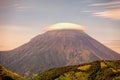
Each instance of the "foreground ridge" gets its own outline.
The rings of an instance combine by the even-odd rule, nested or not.
[[[73,66],[69,66],[58,68],[54,68],[47,71],[43,72],[32,78],[29,80],[120,80],[120,60],[116,60],[118,61],[97,61],[89,63],[79,65]]]
[[[30,78],[26,79],[20,76],[16,73],[13,72],[6,69],[2,66],[0,66],[0,80],[120,80],[120,60],[116,60],[112,61],[114,60],[110,61],[111,60],[107,61],[103,60],[101,61],[96,61],[89,63],[88,63],[77,65],[66,66],[57,68],[53,68],[45,71],[41,73],[37,73],[37,74]]]
[[[25,79],[16,73],[12,72],[13,71],[8,70],[2,66],[0,64],[0,80],[25,80]]]

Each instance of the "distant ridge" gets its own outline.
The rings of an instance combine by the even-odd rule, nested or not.
[[[120,54],[117,53],[108,48],[97,41],[88,35],[82,30],[67,29],[63,29],[61,30],[51,30],[44,33],[35,37],[29,42],[13,50],[4,52],[0,52],[0,64],[4,65],[7,68],[22,75],[29,74],[27,75],[32,75],[36,73],[41,72],[48,69],[55,67],[59,67],[67,65],[74,65],[78,64],[87,63],[92,61],[101,60],[119,60],[120,58]]]

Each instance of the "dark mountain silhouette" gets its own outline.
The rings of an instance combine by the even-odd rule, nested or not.
[[[42,34],[35,37],[36,38],[31,39],[31,41],[13,50],[9,51],[0,52],[0,64],[1,64],[7,68],[22,75],[33,75],[34,73],[41,72],[48,69],[55,67],[59,67],[67,65],[74,65],[83,63],[87,63],[92,61],[101,60],[113,60],[120,59],[120,55],[117,53],[106,47],[94,39],[92,38],[83,31],[81,30],[73,30],[65,29],[63,30],[54,30],[48,31]]]

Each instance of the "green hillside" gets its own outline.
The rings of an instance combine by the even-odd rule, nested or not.
[[[33,77],[29,79],[28,80],[120,80],[120,60],[116,60],[118,61],[97,61],[89,63],[79,65],[71,66],[67,66],[59,68],[54,68],[47,71],[45,71],[41,73],[36,76]],[[27,79],[22,78],[22,77],[15,73],[8,70],[1,66],[0,67],[0,80],[27,80]]]
[[[0,80],[24,80],[22,77],[15,73],[8,70],[1,66],[0,67]]]
[[[39,74],[36,76],[30,79],[31,80],[120,80],[120,60],[116,60],[118,61],[97,61],[90,63],[79,65],[73,66],[69,66],[58,68],[54,68]]]

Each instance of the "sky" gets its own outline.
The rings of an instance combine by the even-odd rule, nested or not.
[[[65,23],[63,22],[78,24],[84,26],[85,26],[86,30],[85,32],[100,42],[104,44],[110,48],[120,53],[120,0],[0,0],[0,50],[10,50],[15,48],[23,44],[28,42],[32,38],[39,34],[43,33],[46,28],[51,25],[58,23]]]

